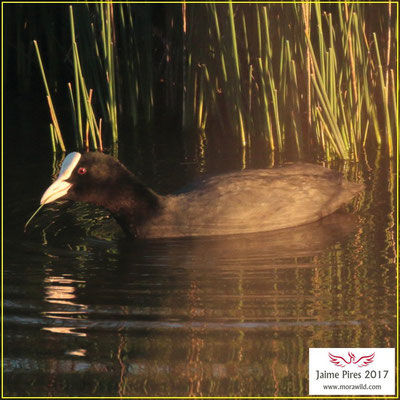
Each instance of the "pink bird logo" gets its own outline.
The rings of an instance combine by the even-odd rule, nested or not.
[[[347,365],[351,364],[355,364],[359,366],[359,367],[363,367],[366,366],[374,361],[374,359],[375,353],[374,353],[370,355],[360,357],[357,361],[355,355],[351,352],[349,350],[348,354],[350,358],[348,362],[345,358],[328,353],[331,362],[337,366],[344,367]]]

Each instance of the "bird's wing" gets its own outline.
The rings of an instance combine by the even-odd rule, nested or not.
[[[365,366],[373,362],[375,354],[375,353],[372,354],[367,356],[363,356],[358,359],[358,360],[353,363],[357,364],[360,368],[361,367]]]
[[[338,366],[343,367],[347,364],[348,364],[343,357],[334,355],[330,353],[328,353],[331,362]]]

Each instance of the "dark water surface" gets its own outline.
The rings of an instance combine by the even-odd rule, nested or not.
[[[344,211],[316,223],[288,230],[247,235],[171,240],[126,240],[105,211],[85,205],[53,204],[42,210],[24,235],[22,227],[37,205],[42,193],[51,181],[52,168],[50,162],[34,163],[13,159],[5,164],[4,209],[4,395],[12,396],[299,396],[308,394],[308,347],[396,347],[395,189],[395,166],[380,159],[355,165],[333,165],[352,179],[366,183],[366,191]],[[162,192],[172,190],[203,172],[199,165],[176,163],[175,167],[161,168],[155,173],[142,173],[147,181]],[[217,166],[210,172],[224,169]]]

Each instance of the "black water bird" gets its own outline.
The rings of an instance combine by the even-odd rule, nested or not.
[[[141,237],[168,237],[201,236],[246,233],[276,230],[300,225],[316,221],[334,212],[349,201],[363,189],[363,185],[347,181],[338,172],[316,165],[299,163],[270,169],[248,170],[220,175],[202,180],[191,190],[164,196],[159,195],[139,181],[124,165],[110,156],[100,153],[92,152],[81,154],[74,151],[65,158],[58,177],[42,196],[41,201],[42,205],[61,199],[93,203],[109,210],[127,235]]]

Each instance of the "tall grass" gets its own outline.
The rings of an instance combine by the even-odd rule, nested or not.
[[[109,144],[119,141],[118,118],[129,117],[134,135],[140,135],[140,125],[153,123],[162,111],[174,117],[185,132],[203,130],[206,136],[220,131],[244,149],[263,144],[267,150],[281,152],[294,149],[301,158],[305,153],[316,152],[328,160],[336,158],[358,160],[366,146],[382,147],[392,157],[397,121],[396,38],[397,14],[392,9],[398,5],[354,3],[329,4],[313,3],[291,4],[236,4],[231,1],[226,4],[173,4],[163,5],[111,3],[71,5],[65,19],[69,18],[70,28],[73,80],[67,84],[77,147],[98,148],[102,142],[97,115],[102,117],[104,139]],[[62,149],[62,139],[48,87],[47,92],[55,134],[55,145]],[[90,131],[90,145],[85,139],[85,125]]]

